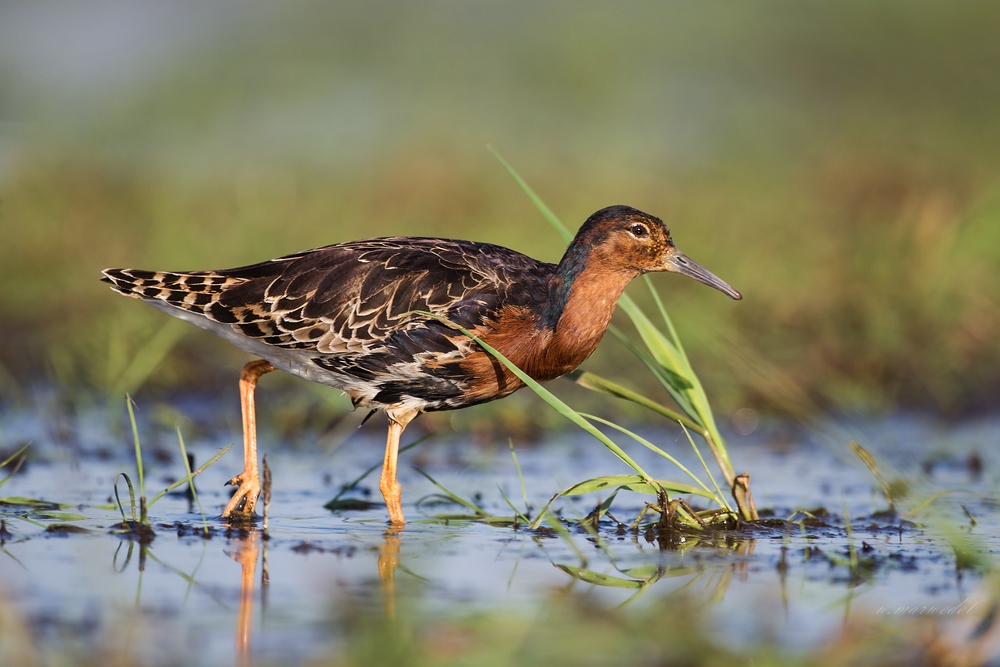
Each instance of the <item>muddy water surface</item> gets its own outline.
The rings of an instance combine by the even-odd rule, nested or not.
[[[129,433],[110,432],[101,413],[83,419],[88,435],[65,441],[32,415],[7,413],[2,424],[6,450],[31,438],[31,459],[4,487],[2,496],[49,499],[61,507],[1,506],[7,532],[0,537],[0,593],[17,613],[22,631],[42,654],[91,655],[122,646],[151,664],[230,664],[244,660],[292,663],[340,650],[346,639],[340,619],[360,605],[388,615],[405,608],[430,618],[505,609],[531,616],[554,591],[571,589],[603,605],[640,607],[680,592],[713,600],[710,609],[736,645],[766,634],[791,651],[810,647],[856,615],[895,613],[905,616],[928,606],[960,613],[976,604],[981,581],[974,568],[958,569],[955,552],[940,529],[971,535],[985,551],[996,550],[1000,515],[990,498],[1000,466],[994,455],[1000,422],[988,420],[947,428],[908,417],[826,427],[826,433],[779,429],[731,439],[735,467],[751,471],[756,503],[771,518],[762,525],[703,537],[628,530],[605,518],[597,538],[570,527],[572,543],[550,530],[534,531],[458,519],[469,511],[435,496],[440,490],[413,468],[417,465],[454,493],[477,500],[491,515],[511,516],[498,487],[519,507],[523,504],[520,482],[506,443],[472,447],[463,436],[441,434],[402,456],[401,473],[408,524],[401,532],[387,532],[375,474],[348,497],[374,501],[375,508],[331,512],[323,507],[344,484],[381,459],[382,439],[363,430],[332,452],[315,446],[278,447],[262,433],[274,477],[269,541],[262,540],[260,524],[235,529],[216,517],[228,497],[222,483],[242,467],[236,449],[197,479],[200,499],[209,517],[210,538],[203,537],[201,516],[185,493],[168,494],[149,510],[155,536],[150,541],[112,532],[122,515],[109,505],[116,473],[135,471]],[[630,472],[590,437],[567,431],[518,450],[529,504],[536,510],[558,489],[596,475]],[[907,508],[941,489],[963,489],[911,519],[888,512],[873,475],[849,452],[846,437],[860,439],[876,455],[885,477],[902,495],[905,481]],[[146,485],[148,497],[184,473],[179,456],[146,452]],[[702,470],[685,439],[674,430],[645,430],[643,434],[675,454],[693,470]],[[615,436],[641,464],[662,477],[684,481],[665,461]],[[615,519],[630,524],[648,498],[622,492],[611,509]],[[206,461],[233,436],[194,437],[187,445],[198,463]],[[564,517],[584,517],[599,500],[596,494],[557,504]],[[814,519],[788,525],[777,519],[804,519],[807,510]],[[167,443],[168,433],[143,438]],[[845,531],[844,511],[850,517],[852,532]]]

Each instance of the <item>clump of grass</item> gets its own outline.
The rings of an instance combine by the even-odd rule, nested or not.
[[[516,377],[559,413],[597,439],[622,461],[635,471],[636,475],[614,475],[600,477],[585,481],[557,493],[548,504],[563,496],[607,490],[616,487],[612,495],[624,489],[641,493],[649,493],[663,499],[662,510],[667,513],[666,500],[668,492],[675,493],[702,495],[714,501],[728,511],[728,507],[723,497],[713,492],[677,461],[655,446],[622,428],[594,417],[590,419],[614,426],[661,454],[698,482],[701,488],[670,481],[658,480],[651,476],[618,445],[593,425],[587,416],[574,410],[519,368],[501,353],[468,330],[430,312],[421,312],[422,315],[433,317],[469,337],[508,368]],[[693,528],[704,528],[704,522],[683,510],[677,515],[682,522]],[[545,509],[530,523],[530,528],[537,528],[546,515]]]
[[[644,343],[644,349],[616,330],[612,330],[644,363],[680,407],[682,414],[592,373],[575,373],[570,377],[586,388],[628,400],[679,423],[710,479],[714,490],[674,458],[652,443],[609,421],[575,411],[508,360],[499,352],[467,330],[429,312],[414,313],[435,318],[468,336],[503,364],[520,380],[560,414],[597,439],[634,471],[636,475],[614,475],[585,480],[555,494],[546,506],[528,525],[536,529],[553,501],[561,497],[586,493],[611,491],[610,497],[601,504],[595,520],[606,514],[618,492],[623,489],[657,496],[657,505],[648,505],[648,509],[659,512],[662,520],[669,517],[693,528],[704,528],[706,520],[682,503],[669,501],[668,493],[701,495],[718,504],[720,511],[711,510],[706,516],[709,522],[727,521],[732,514],[732,509],[688,431],[698,433],[709,447],[738,509],[739,515],[743,520],[756,520],[758,516],[749,487],[749,474],[736,475],[701,382],[695,374],[674,327],[652,283],[646,281],[668,334],[659,329],[628,295],[624,295],[619,303],[631,319]],[[596,423],[616,429],[669,461],[694,480],[697,486],[657,479],[650,475],[617,444],[596,427]],[[568,243],[573,235],[498,152],[490,147],[492,152],[548,221]],[[445,498],[463,505],[473,512],[472,517],[482,520],[492,518],[478,505],[459,498],[420,471],[442,490]],[[500,489],[501,495],[514,512],[513,523],[528,520],[527,514],[519,511]],[[326,505],[331,509],[339,509],[345,489]],[[348,489],[376,469],[377,465],[361,475]]]
[[[133,435],[139,484],[138,517],[135,490],[131,479],[127,473],[122,472],[117,475],[114,482],[114,492],[117,506],[122,516],[122,522],[118,528],[137,535],[142,539],[152,539],[153,533],[149,526],[148,509],[160,499],[175,489],[187,484],[201,514],[203,526],[203,534],[209,536],[207,517],[197,495],[194,478],[206,470],[228,452],[233,445],[228,445],[195,470],[191,470],[182,434],[179,427],[177,428],[178,442],[185,468],[185,476],[165,488],[154,496],[147,503],[144,486],[144,470],[141,445],[131,396],[126,396],[126,404]],[[129,492],[130,512],[131,520],[127,515],[120,497],[118,483],[120,479],[124,479]]]

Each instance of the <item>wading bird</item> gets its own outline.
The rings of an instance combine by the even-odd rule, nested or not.
[[[407,424],[421,412],[456,409],[502,398],[524,386],[507,368],[456,327],[470,331],[537,381],[551,380],[576,369],[594,351],[606,331],[619,297],[632,279],[647,272],[666,271],[684,274],[740,300],[740,293],[677,250],[662,220],[627,206],[612,206],[594,213],[580,229],[558,265],[541,262],[504,247],[468,241],[407,237],[381,238],[335,244],[244,267],[217,271],[167,272],[107,268],[102,279],[122,294],[143,300],[165,312],[213,332],[261,359],[245,364],[240,378],[245,460],[243,472],[228,482],[238,487],[222,514],[252,513],[261,489],[257,461],[254,392],[259,376],[276,369],[340,389],[350,397],[355,407],[384,411],[388,418],[388,436],[380,484],[392,525],[402,525],[401,488],[396,476],[399,439]]]

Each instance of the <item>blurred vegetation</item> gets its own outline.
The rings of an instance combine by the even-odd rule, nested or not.
[[[603,3],[508,3],[498,6],[445,3],[407,7],[389,3],[177,6],[77,5],[53,13],[38,3],[0,9],[0,397],[53,381],[80,394],[232,385],[243,353],[190,326],[168,329],[165,315],[113,294],[97,280],[101,268],[117,266],[178,270],[238,266],[314,246],[377,235],[440,235],[499,243],[554,262],[563,244],[483,147],[494,143],[563,219],[578,224],[603,205],[627,203],[665,218],[680,248],[745,293],[739,304],[680,276],[655,276],[696,368],[723,412],[749,406],[799,416],[813,409],[921,407],[952,415],[994,407],[1000,391],[1000,114],[1000,6],[985,2],[917,2],[634,4],[624,8]],[[640,363],[610,338],[586,366],[620,380],[622,365]]]
[[[991,631],[984,639],[959,619],[929,614],[898,617],[859,612],[822,638],[802,638],[794,649],[783,645],[774,615],[760,613],[748,629],[726,632],[707,601],[683,591],[645,606],[625,609],[611,607],[595,596],[565,590],[555,591],[537,610],[455,608],[427,613],[407,604],[396,618],[386,618],[378,600],[358,599],[340,591],[336,610],[320,625],[333,640],[333,647],[303,660],[293,648],[287,660],[254,659],[253,664],[270,665],[291,664],[344,667],[366,665],[502,666],[661,665],[724,667],[836,666],[858,664],[877,666],[935,666],[988,664]],[[199,654],[197,645],[175,644],[152,659],[137,657],[137,653],[149,654],[156,641],[155,621],[139,615],[94,637],[75,638],[67,631],[49,646],[34,648],[30,627],[6,606],[0,609],[1,653],[19,667],[68,664],[93,665],[205,664],[206,656]],[[150,636],[144,651],[133,636]]]

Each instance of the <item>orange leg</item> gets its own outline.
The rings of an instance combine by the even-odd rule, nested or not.
[[[398,451],[400,436],[407,425],[418,413],[414,410],[404,411],[386,410],[389,421],[388,434],[384,462],[380,482],[380,489],[385,500],[389,515],[390,524],[401,527],[406,524],[401,505],[401,487],[397,478],[397,467]]]
[[[254,399],[254,391],[260,376],[276,369],[275,367],[265,360],[258,360],[247,363],[241,371],[240,387],[244,444],[244,471],[230,480],[226,485],[238,485],[237,489],[224,510],[222,516],[227,517],[234,513],[252,516],[261,487],[258,465],[256,433],[256,419]]]

